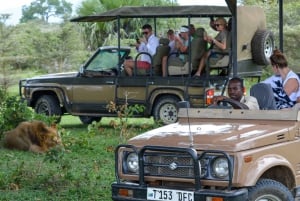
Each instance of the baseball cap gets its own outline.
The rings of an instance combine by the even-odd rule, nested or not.
[[[189,28],[186,26],[181,26],[180,28],[180,32],[183,33],[185,32],[189,32]]]

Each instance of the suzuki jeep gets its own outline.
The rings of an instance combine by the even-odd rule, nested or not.
[[[300,146],[300,114],[298,110],[249,110],[180,108],[179,113],[179,121],[144,133],[130,139],[128,143],[117,147],[115,153],[115,168],[116,180],[112,185],[112,200],[117,201],[144,201],[148,200],[163,201],[290,201],[299,200],[300,179],[299,175],[300,159],[297,152]]]

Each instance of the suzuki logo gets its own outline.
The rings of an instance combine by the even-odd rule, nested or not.
[[[172,170],[176,170],[178,166],[176,162],[171,162],[173,163],[169,164],[169,168]]]

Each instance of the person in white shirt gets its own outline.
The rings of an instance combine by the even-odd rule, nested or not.
[[[136,43],[136,48],[138,52],[144,52],[149,53],[153,57],[156,52],[156,48],[157,48],[159,44],[159,40],[154,34],[152,31],[152,26],[148,24],[145,24],[142,28],[142,33],[144,37],[139,40],[140,41]],[[140,60],[137,61],[137,68],[142,69],[150,69],[151,65],[151,58],[149,55],[145,54],[141,54]],[[124,61],[124,69],[128,76],[132,76],[133,75],[133,71],[135,67],[135,61],[131,59],[129,59]]]
[[[300,83],[299,76],[291,70],[288,66],[288,62],[285,56],[280,51],[276,49],[273,53],[270,58],[270,60],[274,74],[270,77],[263,81],[263,83],[266,83],[271,85],[274,94],[276,106],[277,110],[278,109],[292,108],[297,102],[297,98],[299,101],[300,91]]]

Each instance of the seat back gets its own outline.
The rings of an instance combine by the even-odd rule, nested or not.
[[[153,62],[152,64],[155,75],[162,75],[162,60],[164,56],[168,56],[168,55],[170,51],[169,43],[169,39],[165,38],[160,38],[159,42],[159,46],[156,48],[156,52],[154,56],[153,57]]]
[[[203,28],[198,28],[195,30],[195,34],[193,39],[191,42],[191,54],[192,70],[196,71],[197,70],[201,59],[205,52],[207,47],[207,43],[204,39],[205,29]]]
[[[257,83],[250,88],[250,95],[256,98],[258,102],[260,110],[275,110],[276,108],[275,100],[272,88],[270,84],[262,83]]]

